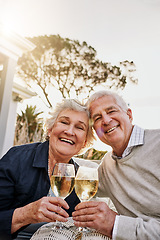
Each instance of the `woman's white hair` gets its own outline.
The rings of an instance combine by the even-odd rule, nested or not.
[[[49,114],[52,116],[52,117],[46,120],[46,126],[47,130],[52,129],[57,118],[61,112],[67,109],[72,110],[79,112],[85,112],[88,117],[88,122],[89,120],[89,111],[86,106],[81,103],[77,100],[73,99],[63,99],[62,102],[58,103],[57,104],[53,112]],[[91,124],[89,124],[89,126],[86,139],[86,146],[84,147],[88,147],[92,144],[94,139],[95,139],[92,128]],[[48,138],[49,137],[45,138],[48,139]]]

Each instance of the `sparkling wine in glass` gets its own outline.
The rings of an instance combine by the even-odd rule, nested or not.
[[[77,172],[75,180],[75,191],[81,202],[88,201],[95,195],[98,189],[98,169],[93,167],[90,167],[80,166]],[[86,229],[81,227],[80,226],[79,231],[83,231]]]
[[[75,172],[74,165],[72,164],[60,163],[56,163],[54,167],[53,172],[50,179],[51,187],[52,190],[56,197],[61,197],[59,198],[65,199],[72,191],[74,187],[75,181]],[[63,229],[63,225],[59,222],[55,225],[58,227],[62,229]]]

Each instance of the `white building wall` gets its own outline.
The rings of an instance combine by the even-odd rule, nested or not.
[[[13,146],[14,137],[15,131],[16,118],[17,102],[12,100],[10,103],[9,109],[7,122],[6,125],[6,130],[5,137],[3,143],[3,148],[1,154],[2,156],[7,152],[9,148]]]
[[[18,58],[26,51],[30,51],[34,49],[35,45],[26,39],[11,31],[6,34],[3,24],[0,24],[0,64],[3,64],[4,69],[2,70],[0,78],[0,159],[4,153],[12,146],[13,146],[16,114],[17,103],[13,101],[12,97],[13,85],[13,80],[16,66]],[[18,90],[18,92],[21,91],[23,96],[23,91],[26,96],[26,90],[22,89]],[[31,98],[32,95],[29,94]]]
[[[14,72],[15,74],[16,61],[13,59],[10,58],[9,57],[7,66],[5,66],[5,73],[4,86],[3,91],[1,104],[0,119],[0,158],[5,150],[4,148],[4,144],[7,140],[6,141],[7,136],[6,134],[7,128],[7,124],[9,115],[10,107],[12,100],[12,91]],[[11,130],[10,126],[8,124],[9,130],[8,132],[12,131]],[[15,114],[14,115],[15,117]],[[12,118],[13,120],[13,117]]]

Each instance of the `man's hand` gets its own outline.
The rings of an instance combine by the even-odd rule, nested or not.
[[[111,238],[112,238],[112,233],[116,215],[117,215],[117,213],[110,209],[106,203],[104,202],[88,201],[90,202],[83,202],[78,204],[75,209],[75,212],[72,213],[74,224],[78,227],[87,227],[95,229],[99,232]]]

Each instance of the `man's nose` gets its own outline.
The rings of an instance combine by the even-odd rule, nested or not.
[[[112,118],[106,113],[104,115],[103,113],[102,119],[102,123],[105,125],[107,125],[111,122]]]

